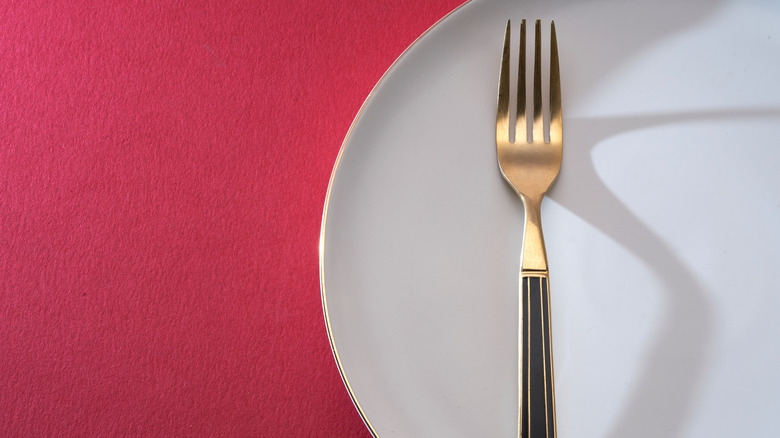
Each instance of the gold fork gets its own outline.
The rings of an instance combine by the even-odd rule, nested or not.
[[[509,68],[510,46],[510,21],[506,27],[499,80],[496,126],[496,142],[499,167],[504,178],[520,197],[524,205],[525,221],[520,279],[521,284],[519,336],[518,341],[518,436],[524,438],[556,438],[556,431],[550,316],[550,308],[547,261],[541,225],[540,209],[541,201],[559,173],[562,155],[562,128],[560,78],[557,45],[554,23],[551,23],[549,122],[548,143],[545,139],[542,104],[541,65],[541,21],[536,19],[533,84],[533,122],[530,131],[526,114],[526,86],[525,19],[520,26],[520,52],[517,90],[516,133],[514,142],[510,137],[510,79]]]

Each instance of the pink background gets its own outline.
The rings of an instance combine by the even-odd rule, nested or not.
[[[329,346],[321,309],[317,250],[322,209],[329,176],[344,135],[365,97],[385,70],[414,39],[464,0],[128,2],[12,2],[0,3],[0,436],[194,436],[369,437],[343,386]]]

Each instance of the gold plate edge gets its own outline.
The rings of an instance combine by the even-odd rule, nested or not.
[[[327,297],[325,285],[324,267],[325,263],[324,257],[326,222],[333,183],[346,145],[357,122],[360,118],[367,104],[371,99],[380,85],[399,62],[418,42],[441,23],[455,13],[475,0],[467,0],[438,20],[412,42],[396,59],[383,74],[369,93],[352,122],[338,152],[328,184],[323,210],[318,251],[319,255],[319,266],[321,297],[324,317],[330,345],[343,382],[355,407],[364,423],[375,438],[380,438],[356,397],[344,370],[333,336],[327,303]]]

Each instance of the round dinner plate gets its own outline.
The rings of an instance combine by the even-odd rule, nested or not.
[[[549,21],[555,20],[561,64],[564,140],[562,171],[541,208],[549,262],[558,437],[582,438],[756,436],[776,436],[780,430],[780,278],[775,271],[780,261],[780,6],[771,0],[717,1],[561,1],[473,0],[454,11],[415,42],[388,71],[366,101],[345,140],[328,189],[321,238],[322,296],[330,339],[347,389],[371,432],[378,437],[514,437],[516,432],[518,280],[523,221],[523,205],[500,175],[496,159],[494,126],[498,72],[506,21],[543,19],[544,52],[549,51]]]

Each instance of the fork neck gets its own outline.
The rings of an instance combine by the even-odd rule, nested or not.
[[[542,229],[540,209],[542,197],[535,197],[521,196],[524,205],[525,215],[525,224],[523,244],[521,269],[523,276],[546,276],[548,272],[547,260]]]

